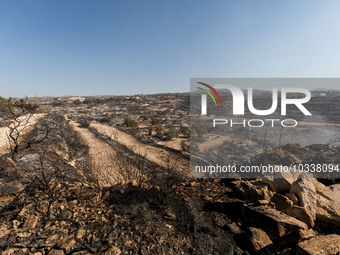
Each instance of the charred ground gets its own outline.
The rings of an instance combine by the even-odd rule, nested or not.
[[[169,95],[125,97],[47,99],[40,103],[41,112],[45,114],[23,135],[15,158],[4,151],[0,161],[0,247],[4,254],[297,254],[313,254],[309,247],[319,250],[330,248],[334,250],[338,249],[340,215],[327,210],[327,203],[332,201],[331,191],[338,195],[338,179],[311,180],[301,177],[283,178],[280,184],[270,179],[189,179],[189,167],[186,173],[183,164],[189,164],[188,149],[189,99],[187,94]],[[263,150],[253,151],[246,146],[239,145],[229,156],[245,155],[245,162],[263,162],[280,163],[284,159],[290,162],[313,160],[324,160],[333,164],[339,157],[339,147],[334,144],[301,146],[292,144],[276,147],[272,143]],[[116,128],[119,132],[101,132],[94,123]],[[328,237],[327,247],[317,238]],[[111,153],[96,152],[94,148],[103,148]],[[227,141],[221,146],[228,146],[231,142]],[[90,141],[83,133],[90,134]],[[321,200],[322,197],[329,197],[327,201]],[[131,141],[139,146],[131,146]]]

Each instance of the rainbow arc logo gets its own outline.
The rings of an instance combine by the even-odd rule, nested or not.
[[[197,83],[202,85],[210,89],[217,97],[219,101],[221,106],[222,106],[222,102],[220,97],[216,90],[211,86],[205,83],[199,82],[197,82]],[[207,93],[213,100],[215,104],[216,107],[217,105],[217,103],[214,96],[213,95],[210,91],[204,88],[198,87],[197,88]]]

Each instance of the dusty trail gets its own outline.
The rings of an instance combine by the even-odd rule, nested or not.
[[[161,166],[165,168],[169,168],[179,172],[185,175],[190,175],[190,161],[180,155],[162,148],[142,143],[133,136],[118,129],[114,127],[107,126],[103,124],[95,123],[91,123],[90,126],[94,128],[99,132],[108,137],[116,141],[130,149],[135,153],[144,156],[148,160]]]
[[[70,125],[79,133],[89,147],[90,165],[92,172],[96,176],[100,186],[110,186],[115,184],[121,180],[120,175],[117,170],[114,163],[116,159],[117,152],[111,146],[97,138],[92,132],[85,128],[81,128],[79,123],[73,121],[69,121]]]
[[[10,144],[8,138],[9,131],[10,131],[8,127],[1,127],[0,130],[0,156],[10,152]],[[18,129],[19,132],[23,131],[22,136],[20,137],[22,137],[29,133],[34,127],[37,122],[42,118],[46,116],[46,114],[34,114],[28,121],[26,125],[20,126]],[[24,131],[22,130],[25,129]]]

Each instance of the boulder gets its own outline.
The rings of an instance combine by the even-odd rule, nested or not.
[[[319,188],[317,192],[317,204],[316,215],[319,220],[331,223],[335,225],[340,227],[340,184],[334,184],[336,185],[327,186],[329,187],[319,185]]]
[[[319,182],[316,178],[313,178],[313,182],[316,192],[318,193],[320,191],[324,191],[322,190],[326,189],[326,187],[323,183]]]
[[[273,249],[273,243],[267,234],[267,233],[262,230],[258,228],[250,227],[249,229],[250,239],[250,243],[253,250],[257,253],[266,249],[266,250]]]
[[[314,220],[316,219],[316,192],[313,180],[310,175],[302,174],[298,177],[298,178],[292,185],[290,191],[290,193],[295,193],[298,198],[299,202],[298,204],[306,208]]]
[[[271,202],[275,204],[275,208],[280,211],[285,212],[289,211],[292,207],[293,206],[293,202],[291,200],[284,196],[278,193],[275,193],[272,198],[271,201]]]
[[[242,234],[243,231],[241,229],[237,224],[236,222],[231,222],[233,223],[227,224],[227,228],[228,230],[236,235],[238,235]]]
[[[308,227],[309,228],[313,228],[314,226],[314,222],[313,218],[306,208],[304,207],[294,205],[287,213],[291,216],[305,223]]]
[[[262,200],[270,200],[273,194],[269,189],[269,186],[259,181],[250,181],[239,180],[231,182],[232,188],[235,192],[235,193],[239,198],[253,201]]]
[[[299,231],[300,233],[300,237],[299,242],[302,242],[316,236],[318,234],[312,229],[303,229]]]
[[[285,196],[290,199],[293,203],[295,205],[299,204],[298,203],[298,199],[294,193],[286,193]]]
[[[308,229],[306,224],[288,215],[269,207],[265,206],[260,206],[254,207],[245,205],[243,209],[243,215],[244,219],[251,223],[260,227],[268,233],[271,237],[275,239],[279,239],[285,236],[293,234],[297,236],[296,242],[298,241],[299,233],[298,235],[299,230],[304,229]]]
[[[334,234],[330,234],[332,235],[325,235],[313,237],[305,241],[298,243],[296,247],[296,254],[299,255],[313,255],[326,254],[324,255],[339,254],[340,252],[340,235]]]
[[[272,173],[274,174],[269,174],[262,178],[261,181],[269,185],[272,191],[276,192],[283,193],[289,192],[292,184],[296,179],[292,173],[288,172],[285,172],[281,171],[283,172]]]

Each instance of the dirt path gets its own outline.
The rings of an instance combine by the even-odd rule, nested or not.
[[[208,151],[219,147],[220,146],[225,142],[227,141],[231,141],[232,139],[228,136],[219,135],[215,135],[216,137],[216,138],[204,142],[199,144],[198,147],[200,152]]]
[[[9,146],[10,144],[8,139],[9,129],[8,127],[1,127],[0,130],[0,156],[10,152],[10,148]],[[21,131],[24,129],[25,129],[22,134],[24,137],[24,135],[29,133],[33,129],[35,124],[42,118],[46,116],[46,114],[34,114],[29,120],[27,124],[18,128],[19,131]]]
[[[185,138],[179,137],[177,138],[173,138],[172,140],[168,141],[163,141],[157,142],[157,144],[165,146],[176,150],[181,151],[182,148],[181,143],[181,142],[186,141],[188,141],[188,138]]]
[[[130,149],[135,153],[143,156],[150,161],[159,165],[163,167],[168,168],[168,167],[185,175],[190,175],[190,161],[176,153],[158,147],[145,144],[137,140],[134,136],[119,130],[116,128],[97,123],[91,123],[90,126],[94,128],[99,132],[108,137],[116,141]]]
[[[95,136],[92,132],[85,128],[81,128],[79,124],[74,121],[69,121],[70,125],[79,133],[89,147],[90,165],[92,172],[96,176],[100,186],[104,187],[105,186],[110,186],[115,184],[121,180],[120,174],[119,174],[115,165],[116,156],[117,152],[108,144],[102,141]]]

